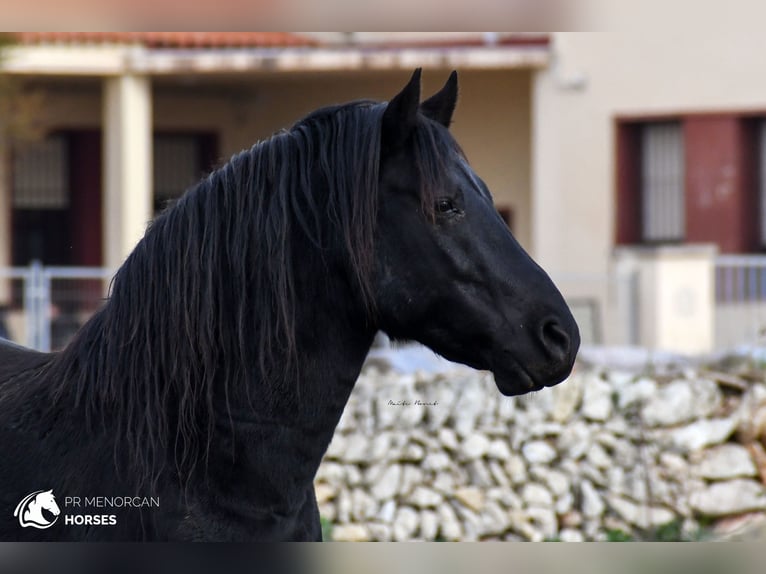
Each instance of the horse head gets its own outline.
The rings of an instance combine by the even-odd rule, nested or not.
[[[415,339],[448,359],[493,372],[499,391],[505,395],[517,395],[559,383],[570,374],[580,342],[578,327],[564,299],[549,277],[521,247],[493,205],[489,189],[474,171],[448,130],[457,99],[457,75],[454,71],[441,91],[420,104],[420,70],[416,70],[407,86],[389,102],[382,116],[381,155],[375,288],[377,310],[381,329],[395,339]]]
[[[58,516],[60,513],[60,509],[57,503],[53,494],[52,490],[42,492],[36,496],[35,501],[40,508],[51,512],[54,516]]]

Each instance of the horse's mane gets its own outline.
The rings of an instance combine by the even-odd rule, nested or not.
[[[295,311],[297,258],[309,267],[327,256],[344,257],[361,301],[374,314],[371,286],[381,147],[381,119],[386,105],[364,101],[323,109],[239,154],[196,185],[157,218],[114,277],[108,302],[50,363],[48,378],[56,409],[83,409],[92,429],[102,423],[118,436],[115,453],[124,449],[132,467],[142,479],[157,480],[171,452],[175,453],[175,466],[182,479],[188,479],[210,446],[215,415],[213,396],[223,392],[227,407],[233,381],[258,379],[279,395],[294,393],[297,370],[284,367],[297,364]],[[434,190],[440,186],[445,152],[456,144],[443,128],[420,115],[413,137],[414,162],[420,173],[423,207],[431,214]],[[296,243],[313,248],[315,253],[296,252]]]

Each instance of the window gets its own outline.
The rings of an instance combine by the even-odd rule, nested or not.
[[[679,122],[645,123],[641,128],[641,193],[642,217],[641,229],[642,239],[647,242],[668,242],[684,240],[685,219],[684,190],[684,152],[681,126]]]
[[[758,122],[758,143],[757,147],[759,156],[757,160],[758,170],[758,188],[760,203],[759,216],[759,237],[761,246],[766,246],[766,120],[762,120]]]
[[[17,209],[66,209],[69,204],[69,184],[67,141],[63,135],[55,135],[41,141],[28,144],[14,150],[13,161],[13,207]]]
[[[154,213],[158,213],[171,201],[181,196],[185,190],[201,178],[201,143],[196,135],[155,135],[153,150]]]
[[[28,265],[33,259],[49,265],[63,265],[70,264],[71,255],[70,210],[72,200],[70,192],[70,148],[68,135],[62,133],[49,136],[42,140],[28,143],[13,149],[12,160],[12,264],[17,265]]]

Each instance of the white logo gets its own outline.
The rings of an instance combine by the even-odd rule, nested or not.
[[[14,511],[14,516],[17,516],[22,527],[31,527],[39,529],[46,529],[55,524],[60,514],[60,510],[51,489],[47,491],[40,490],[32,493],[23,498]],[[46,510],[54,516],[51,522],[43,516],[42,510]]]

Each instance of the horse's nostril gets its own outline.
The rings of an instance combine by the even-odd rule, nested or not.
[[[561,325],[554,319],[549,319],[543,323],[541,334],[542,342],[545,348],[552,354],[562,359],[568,356],[570,348],[570,337]]]

